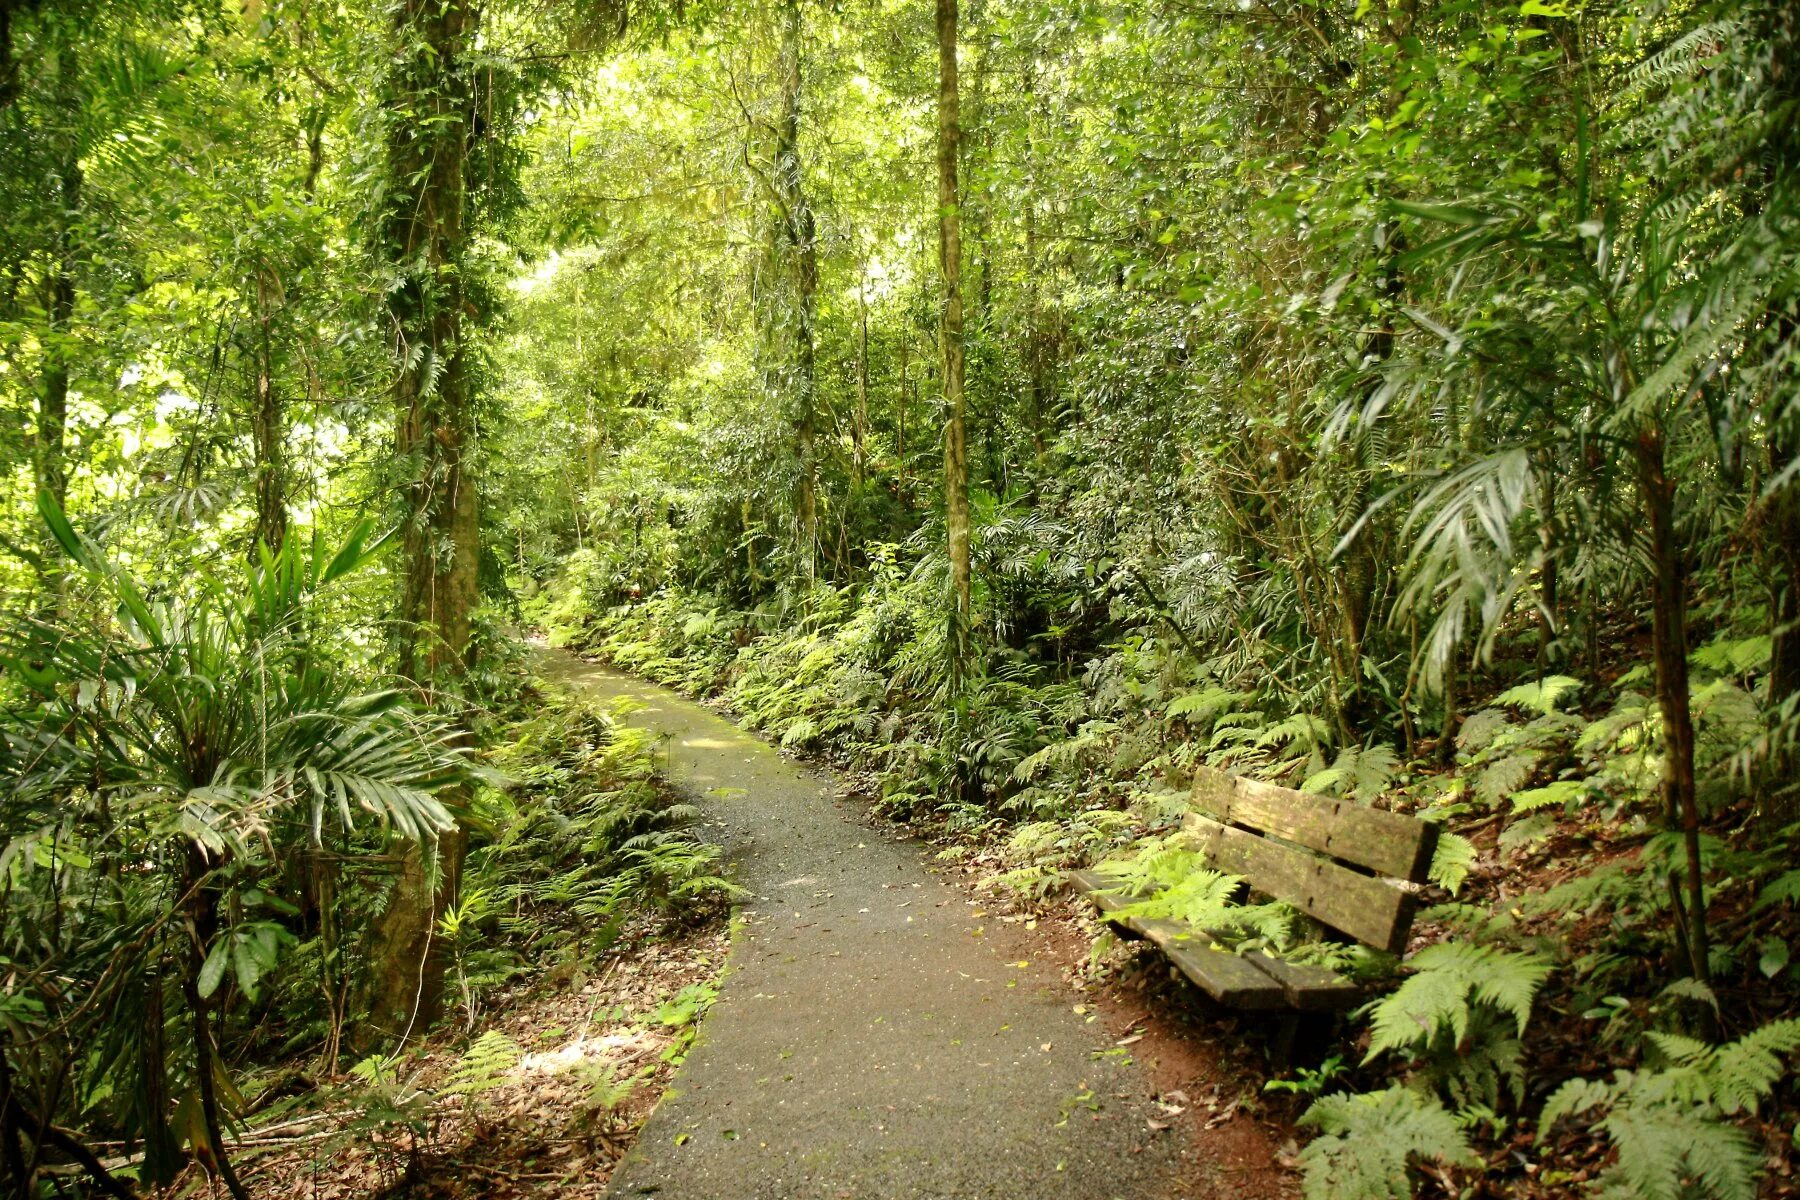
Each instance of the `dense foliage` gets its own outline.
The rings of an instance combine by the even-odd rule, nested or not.
[[[0,1047],[0,1168],[23,1187],[45,1155],[105,1173],[77,1130],[141,1145],[140,1179],[167,1180],[190,1152],[236,1186],[220,1150],[221,1109],[242,1107],[222,1059],[384,1048],[503,979],[536,939],[593,954],[634,910],[677,914],[729,888],[610,723],[566,713],[517,726],[522,624],[728,704],[790,749],[833,755],[857,771],[888,815],[945,831],[1022,898],[1054,896],[1067,869],[1105,858],[1230,938],[1387,980],[1358,1033],[1362,1062],[1300,1076],[1311,1194],[1384,1196],[1460,1186],[1735,1198],[1793,1153],[1793,851],[1800,834],[1800,294],[1800,23],[1776,1],[1026,0],[667,5],[27,0],[0,6],[0,737],[5,1044]],[[1234,880],[1200,871],[1177,834],[1188,777],[1202,762],[1442,822],[1429,911],[1405,963],[1323,942],[1285,905],[1233,903]]]

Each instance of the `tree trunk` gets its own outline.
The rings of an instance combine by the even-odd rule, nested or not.
[[[801,575],[808,584],[816,580],[819,542],[818,531],[814,315],[818,276],[815,221],[805,194],[799,143],[799,125],[802,91],[803,17],[800,0],[786,0],[782,12],[778,67],[781,99],[775,146],[775,177],[780,209],[779,236],[793,276],[794,294],[791,314],[791,385],[797,457],[800,472],[797,507]]]
[[[170,1103],[164,1015],[164,981],[159,968],[145,973],[145,999],[141,1022],[142,1033],[138,1051],[144,1111],[143,1150],[140,1178],[155,1188],[173,1181],[185,1163],[185,1156],[169,1123],[172,1110]]]
[[[909,396],[910,340],[909,317],[903,309],[900,327],[900,351],[899,384],[896,400],[896,464],[899,482],[903,492],[907,481],[906,462],[907,449],[906,422]]]
[[[254,280],[257,324],[254,354],[254,387],[252,424],[255,471],[256,528],[250,551],[253,562],[260,546],[266,546],[271,554],[278,554],[286,537],[288,522],[285,450],[286,427],[283,406],[276,389],[272,334],[275,283],[269,270],[259,267]]]
[[[66,436],[74,312],[76,297],[74,275],[77,234],[74,227],[81,211],[83,178],[80,162],[78,67],[73,48],[65,39],[57,51],[56,95],[62,156],[57,168],[57,197],[60,209],[54,241],[54,249],[45,274],[45,310],[47,319],[44,331],[39,403],[34,438],[34,470],[37,489],[52,496],[59,508],[67,508]]]
[[[1559,608],[1559,572],[1555,518],[1557,498],[1555,463],[1551,460],[1542,465],[1540,490],[1539,543],[1542,560],[1540,571],[1540,583],[1538,669],[1541,676],[1549,671],[1555,640],[1560,635]]]
[[[1686,590],[1685,563],[1674,522],[1676,488],[1666,471],[1662,429],[1649,423],[1639,433],[1636,444],[1640,486],[1647,511],[1650,558],[1653,572],[1653,649],[1658,700],[1664,728],[1666,765],[1663,785],[1666,825],[1681,833],[1686,855],[1685,878],[1671,877],[1670,888],[1686,970],[1701,983],[1709,980],[1708,941],[1694,760],[1695,744],[1687,667]]]
[[[210,880],[211,867],[206,850],[191,841],[184,846],[185,861],[182,885],[183,906],[189,926],[190,942],[188,964],[181,980],[191,1019],[195,1053],[195,1077],[207,1145],[193,1147],[208,1173],[222,1181],[235,1200],[250,1200],[232,1165],[224,1145],[217,1093],[217,1051],[211,1021],[211,998],[200,995],[199,977],[210,946],[218,931],[217,892]]]
[[[11,20],[14,0],[0,0],[0,111],[11,105],[16,96],[16,62],[14,58]]]
[[[1028,106],[1025,120],[1026,164],[1025,192],[1021,199],[1023,210],[1026,300],[1026,342],[1024,350],[1029,421],[1035,462],[1031,486],[1035,493],[1047,452],[1046,419],[1050,391],[1049,374],[1050,349],[1042,296],[1041,271],[1041,242],[1038,224],[1038,200],[1035,175],[1038,151],[1034,134],[1038,92],[1035,69],[1028,58],[1023,82]]]
[[[1772,493],[1767,503],[1765,542],[1773,570],[1769,572],[1772,642],[1769,678],[1769,702],[1778,714],[1783,705],[1799,703],[1800,685],[1800,484],[1791,482]],[[1778,826],[1790,823],[1800,814],[1800,791],[1796,791],[1796,756],[1792,747],[1778,743],[1772,755],[1767,776],[1773,789],[1767,816]],[[1770,413],[1767,452],[1770,478],[1775,477],[1800,455],[1794,434],[1795,415],[1778,411]],[[1792,318],[1784,317],[1783,341],[1791,339]]]
[[[940,78],[937,149],[941,282],[940,334],[942,346],[943,395],[948,409],[944,438],[945,506],[951,593],[949,600],[951,679],[959,681],[967,666],[972,613],[969,504],[965,430],[963,301],[961,291],[962,256],[959,205],[959,164],[960,132],[957,45],[957,0],[937,0],[936,17]]]
[[[456,703],[466,674],[477,591],[479,536],[476,483],[471,465],[476,438],[465,343],[468,147],[474,113],[473,75],[467,63],[478,25],[474,0],[405,0],[396,15],[396,35],[403,48],[391,87],[387,168],[396,196],[383,224],[384,251],[404,278],[389,296],[389,318],[395,337],[396,450],[405,510],[401,570],[399,669],[434,706]],[[433,872],[424,846],[408,845],[390,903],[377,928],[369,1019],[376,1033],[395,1038],[426,1028],[439,1013],[447,961],[436,928],[458,885],[466,839],[460,829],[439,837]]]
[[[867,472],[869,354],[868,311],[866,291],[866,277],[858,281],[858,348],[856,370],[857,400],[853,434],[853,479],[857,491],[861,492]]]
[[[1364,698],[1362,660],[1371,623],[1380,572],[1384,569],[1375,551],[1373,522],[1364,521],[1342,553],[1343,561],[1336,588],[1342,624],[1340,642],[1329,656],[1339,674],[1340,699],[1336,719],[1348,742],[1358,740],[1364,731]],[[1375,230],[1376,248],[1385,254],[1379,286],[1382,309],[1363,347],[1362,367],[1369,374],[1362,387],[1365,410],[1381,386],[1381,369],[1391,359],[1396,344],[1392,320],[1404,290],[1398,259],[1402,247],[1397,229],[1383,222]],[[1351,441],[1354,492],[1346,513],[1353,522],[1363,517],[1370,504],[1370,469],[1365,459],[1363,439]]]

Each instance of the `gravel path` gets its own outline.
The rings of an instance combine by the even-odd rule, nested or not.
[[[628,697],[646,706],[627,719],[658,734],[673,780],[701,803],[718,839],[730,848],[740,883],[751,890],[722,989],[685,1064],[611,1182],[614,1198],[653,1194],[673,1200],[975,1200],[981,1198],[1164,1200],[1179,1196],[1177,1153],[1169,1135],[1148,1132],[1147,1080],[1108,1042],[1102,1025],[1073,1010],[1078,1000],[1053,972],[1020,958],[1007,962],[967,899],[933,874],[920,844],[882,835],[835,795],[829,778],[788,761],[714,712],[663,688],[548,650],[541,664],[545,677],[601,698]]]

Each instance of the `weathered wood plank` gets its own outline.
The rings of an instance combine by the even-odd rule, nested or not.
[[[1136,918],[1126,918],[1113,921],[1128,937],[1149,938],[1169,955],[1186,974],[1216,998],[1240,1007],[1262,1007],[1268,992],[1259,982],[1214,957],[1222,951],[1201,931],[1192,930],[1175,922],[1149,922]],[[1279,988],[1287,1007],[1308,1011],[1329,1011],[1353,1005],[1363,997],[1363,988],[1325,967],[1307,964],[1293,964],[1263,952],[1230,956],[1256,969]],[[1111,914],[1135,901],[1107,891],[1116,881],[1100,872],[1078,871],[1072,877],[1104,913]],[[1154,923],[1158,932],[1166,934],[1160,941],[1150,929]]]
[[[1352,1006],[1364,999],[1367,993],[1362,986],[1324,966],[1292,963],[1265,952],[1257,951],[1241,957],[1270,976],[1282,988],[1289,1006],[1298,1010],[1313,1012],[1334,1011]]]
[[[1184,923],[1157,919],[1135,919],[1145,937],[1158,947],[1182,973],[1224,1006],[1246,1010],[1276,1010],[1288,1007],[1287,995],[1281,984],[1248,960],[1217,944],[1207,934]]]
[[[1182,973],[1224,1006],[1248,1010],[1275,1010],[1290,1007],[1285,988],[1276,980],[1248,960],[1218,946],[1208,935],[1187,925],[1169,920],[1111,916],[1134,900],[1106,892],[1116,882],[1100,872],[1082,871],[1073,873],[1074,880],[1109,918],[1127,934],[1147,939],[1159,948]]]
[[[1397,954],[1403,952],[1416,898],[1393,884],[1361,874],[1329,860],[1194,813],[1184,819],[1184,830],[1191,836],[1207,863],[1216,870],[1245,877],[1252,888],[1291,904],[1319,920],[1371,946]]]
[[[1239,776],[1201,765],[1196,768],[1191,794],[1194,805],[1217,821],[1265,832],[1383,875],[1422,883],[1429,869],[1437,838],[1437,826],[1405,815],[1373,809],[1352,801],[1313,795]]]

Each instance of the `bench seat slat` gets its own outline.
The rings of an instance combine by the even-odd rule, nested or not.
[[[1239,1009],[1326,1011],[1344,1007],[1361,998],[1361,989],[1328,969],[1319,966],[1291,964],[1261,952],[1241,956],[1217,946],[1204,932],[1175,921],[1131,917],[1112,919],[1129,934],[1145,938],[1157,945],[1180,971],[1220,1003]],[[1077,871],[1072,877],[1104,913],[1111,915],[1135,901],[1108,891],[1117,881],[1098,871]]]
[[[1249,827],[1386,876],[1418,883],[1425,880],[1437,839],[1437,826],[1404,815],[1375,809],[1351,801],[1313,795],[1239,776],[1206,766],[1196,767],[1191,797],[1196,806],[1218,822]]]
[[[1396,886],[1294,848],[1194,813],[1184,819],[1183,826],[1211,868],[1246,878],[1252,888],[1283,901],[1370,946],[1398,954],[1403,952],[1415,902],[1414,896]]]
[[[1366,997],[1367,991],[1363,986],[1322,965],[1294,963],[1259,950],[1242,956],[1281,986],[1289,1006],[1297,1010],[1313,1012],[1337,1011],[1358,1003]]]

